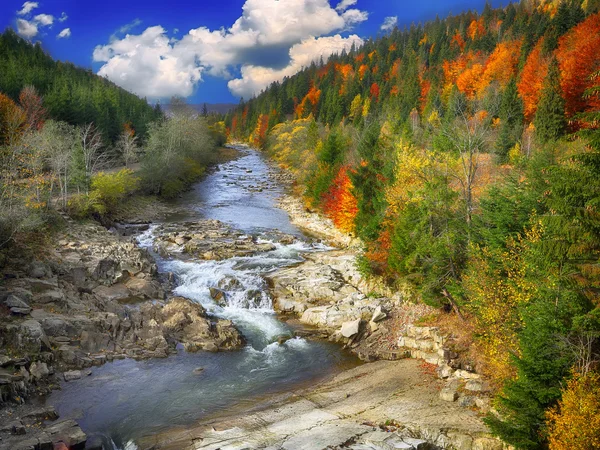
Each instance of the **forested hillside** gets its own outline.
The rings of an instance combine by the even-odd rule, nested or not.
[[[493,431],[518,449],[591,449],[600,447],[598,362],[600,326],[600,1],[526,1],[499,10],[487,6],[481,15],[470,12],[399,30],[309,67],[297,75],[274,84],[257,97],[242,103],[226,119],[230,139],[251,141],[296,175],[297,183],[309,206],[321,209],[341,229],[358,236],[364,244],[361,270],[446,312],[439,318],[469,340],[474,364],[492,378],[497,395],[496,412],[487,419]]]
[[[21,38],[11,29],[7,29],[0,37],[0,91],[16,101],[22,89],[26,86],[33,86],[44,99],[44,103],[50,117],[74,125],[81,125],[93,122],[101,131],[108,141],[115,142],[122,130],[125,123],[129,123],[141,138],[145,138],[149,123],[161,117],[162,113],[159,108],[154,108],[142,99],[92,72],[71,64],[53,60],[38,44],[33,45]]]

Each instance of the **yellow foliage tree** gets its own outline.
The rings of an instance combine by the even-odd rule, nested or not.
[[[600,448],[600,373],[590,372],[584,375],[576,374],[568,381],[558,405],[547,412],[549,444],[550,450],[594,450]]]

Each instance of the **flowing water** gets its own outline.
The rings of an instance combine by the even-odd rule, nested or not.
[[[89,435],[100,435],[108,448],[132,450],[140,437],[159,432],[174,426],[187,425],[209,414],[216,414],[238,404],[251,404],[261,395],[288,390],[356,364],[356,360],[328,342],[291,338],[281,345],[276,341],[281,335],[293,336],[293,330],[275,315],[263,275],[276,269],[302,261],[301,252],[318,251],[326,248],[320,244],[310,242],[289,222],[287,214],[275,206],[275,200],[281,193],[281,187],[269,179],[269,169],[258,153],[249,149],[241,149],[242,157],[221,165],[178,202],[187,212],[172,219],[212,218],[220,220],[267,241],[277,231],[295,235],[298,239],[290,245],[276,244],[275,250],[250,257],[242,257],[219,261],[185,261],[156,257],[160,271],[175,273],[178,282],[174,293],[201,303],[211,315],[232,320],[247,339],[248,345],[240,351],[215,353],[187,353],[181,349],[173,357],[145,361],[119,360],[95,368],[90,377],[63,385],[63,390],[52,393],[48,402],[56,407],[62,418],[75,418]],[[240,282],[227,291],[227,304],[223,307],[216,305],[209,295],[209,289],[226,277],[233,277]],[[151,248],[154,227],[137,238],[140,245]],[[205,369],[198,374],[193,370],[200,367]]]

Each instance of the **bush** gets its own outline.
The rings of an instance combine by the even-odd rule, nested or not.
[[[108,173],[100,172],[92,178],[91,187],[91,191],[87,194],[80,194],[72,196],[69,200],[68,205],[69,214],[74,217],[80,219],[97,216],[103,217],[111,214],[119,204],[124,199],[138,190],[140,182],[139,178],[134,175],[133,171],[127,169],[123,169],[115,173]]]
[[[129,169],[123,169],[115,173],[108,173],[100,172],[92,178],[91,186],[92,194],[99,197],[100,201],[104,204],[107,210],[113,209],[118,203],[129,195],[137,191],[139,187],[140,179],[134,175],[133,171]]]

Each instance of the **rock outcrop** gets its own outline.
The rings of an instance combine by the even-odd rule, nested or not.
[[[154,250],[164,257],[179,257],[186,256],[204,260],[221,260],[236,257],[251,256],[258,253],[277,249],[273,243],[259,240],[256,236],[248,235],[233,229],[226,224],[217,220],[210,220],[206,219],[193,222],[162,224],[155,230],[157,237],[154,242]],[[274,233],[274,237],[280,242],[293,242],[294,237],[283,234]]]

